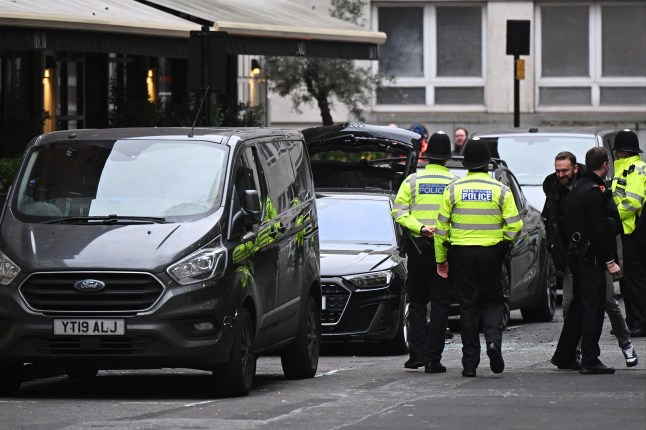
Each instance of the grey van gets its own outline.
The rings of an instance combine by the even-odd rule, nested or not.
[[[258,354],[273,352],[280,354],[285,375],[290,378],[307,378],[315,375],[319,357],[321,297],[317,217],[311,167],[300,131],[266,128],[215,129],[136,128],[62,131],[42,135],[30,141],[0,219],[0,395],[11,395],[19,389],[25,362],[65,371],[70,377],[94,377],[99,369],[190,368],[214,371],[214,384],[233,395],[246,395],[252,387]]]

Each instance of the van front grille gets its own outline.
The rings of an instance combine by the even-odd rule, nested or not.
[[[152,347],[156,342],[154,338],[150,337],[126,336],[111,337],[87,336],[78,337],[70,336],[62,336],[58,337],[31,337],[26,340],[32,348],[40,354],[55,355],[135,355],[144,353]]]
[[[144,273],[120,272],[62,272],[60,273],[39,273],[29,276],[20,287],[20,293],[27,304],[36,311],[47,312],[136,312],[147,310],[152,307],[161,296],[164,290],[163,285],[152,275]],[[102,281],[106,287],[99,291],[80,291],[75,288],[75,283],[88,279]]]

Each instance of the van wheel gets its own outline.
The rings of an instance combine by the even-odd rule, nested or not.
[[[255,375],[256,369],[255,341],[254,325],[248,310],[246,308],[242,308],[239,314],[235,330],[230,357],[228,363],[222,367],[217,369],[213,372],[219,380],[223,389],[229,394],[235,396],[246,396],[251,389]]]
[[[9,366],[4,366],[0,367],[0,397],[4,397],[11,396],[17,393],[20,387],[22,381],[23,373],[23,365],[11,365]]]
[[[313,378],[317,371],[321,341],[321,326],[320,311],[315,302],[313,297],[309,296],[308,299],[307,309],[302,318],[298,334],[296,339],[281,355],[281,362],[284,374],[287,378],[294,379]]]
[[[67,369],[65,372],[69,378],[80,379],[87,379],[95,377],[98,373],[98,369]]]
[[[539,302],[535,308],[522,308],[521,312],[523,319],[527,321],[544,322],[552,321],[555,313],[557,297],[557,284],[555,267],[551,256],[547,255],[545,266],[545,272],[541,281]]]

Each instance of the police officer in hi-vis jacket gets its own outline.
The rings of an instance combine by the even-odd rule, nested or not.
[[[482,315],[482,328],[484,333],[491,370],[495,373],[501,373],[504,369],[504,362],[501,351],[504,309],[504,295],[501,283],[503,265],[505,257],[519,236],[523,225],[510,189],[490,176],[488,169],[491,158],[486,144],[478,139],[468,142],[463,153],[463,165],[469,170],[466,176],[451,183],[445,188],[434,237],[435,252],[438,274],[446,279],[450,271],[454,277],[460,300],[460,327],[462,342],[462,376],[475,377],[480,358],[479,320]]]
[[[401,185],[396,198],[392,215],[396,222],[408,231],[409,242],[407,246],[408,266],[407,291],[409,303],[409,317],[410,323],[409,342],[410,358],[404,365],[405,369],[417,369],[424,365],[426,373],[443,373],[447,370],[440,362],[445,343],[445,335],[451,303],[451,286],[449,280],[439,276],[434,269],[435,254],[432,240],[443,191],[446,185],[456,178],[444,165],[451,156],[451,145],[449,137],[444,132],[437,132],[430,137],[425,154],[429,162],[423,171],[411,174]],[[430,322],[427,323],[427,305],[431,301]]]

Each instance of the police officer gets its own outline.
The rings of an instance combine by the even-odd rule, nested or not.
[[[434,269],[435,256],[432,239],[442,196],[445,186],[456,178],[444,165],[451,156],[451,146],[449,137],[443,132],[437,132],[430,137],[425,154],[429,162],[423,172],[411,174],[400,186],[392,213],[393,218],[408,232],[409,242],[407,249],[408,261],[408,272],[407,289],[409,304],[409,319],[410,323],[409,342],[410,358],[405,364],[405,369],[416,369],[424,365],[426,373],[445,373],[447,368],[440,363],[445,343],[445,335],[451,302],[451,292],[449,280],[438,276]],[[427,305],[431,301],[430,322],[427,323]]]
[[[460,299],[460,328],[463,346],[462,351],[463,377],[475,377],[480,358],[479,322],[482,314],[482,323],[491,369],[495,374],[504,371],[504,362],[501,352],[504,306],[505,300],[501,282],[504,259],[519,235],[523,224],[518,212],[512,193],[508,187],[491,177],[487,172],[491,158],[486,144],[478,139],[468,142],[463,153],[463,164],[468,170],[468,174],[448,185],[444,191],[434,239],[435,252],[438,274],[446,279],[450,270],[454,276]],[[449,246],[451,254],[447,263]]]
[[[638,243],[638,235],[645,233],[636,229],[637,223],[642,213],[646,190],[646,165],[641,159],[639,155],[642,151],[639,147],[638,136],[630,130],[624,130],[617,133],[615,138],[614,149],[617,158],[614,164],[614,176],[612,184],[613,199],[617,207],[623,228],[622,239],[624,271],[623,282],[623,291],[626,310],[626,318],[632,337],[646,337],[646,268],[640,254],[646,253]]]
[[[587,151],[585,160],[586,171],[575,184],[567,197],[566,206],[566,220],[570,251],[568,257],[568,262],[573,274],[573,295],[556,349],[550,362],[559,368],[575,370],[580,367],[580,374],[607,374],[614,373],[614,368],[605,366],[598,358],[600,354],[599,343],[604,318],[606,295],[606,271],[613,276],[621,271],[614,258],[613,242],[615,233],[611,231],[607,221],[610,217],[618,223],[618,215],[613,205],[609,204],[611,197],[605,188],[605,177],[609,170],[608,154],[603,147],[595,147]],[[577,364],[576,351],[579,338],[581,342],[581,364]]]
[[[572,300],[573,288],[573,277],[567,261],[569,238],[567,232],[567,216],[566,203],[568,194],[585,170],[585,165],[576,162],[576,156],[568,151],[558,152],[555,158],[555,172],[545,178],[542,186],[546,196],[545,206],[542,213],[545,223],[548,248],[553,258],[555,266],[562,274],[562,310],[565,318]],[[619,303],[615,296],[613,276],[607,276],[605,309],[612,326],[612,332],[616,337],[625,359],[627,367],[632,367],[638,365],[638,358],[631,341],[630,334]],[[613,232],[615,236],[619,233],[619,223],[618,221]],[[575,365],[580,366],[580,351],[577,351],[578,361]],[[573,367],[569,364],[566,368]],[[611,206],[615,204],[608,202]]]

